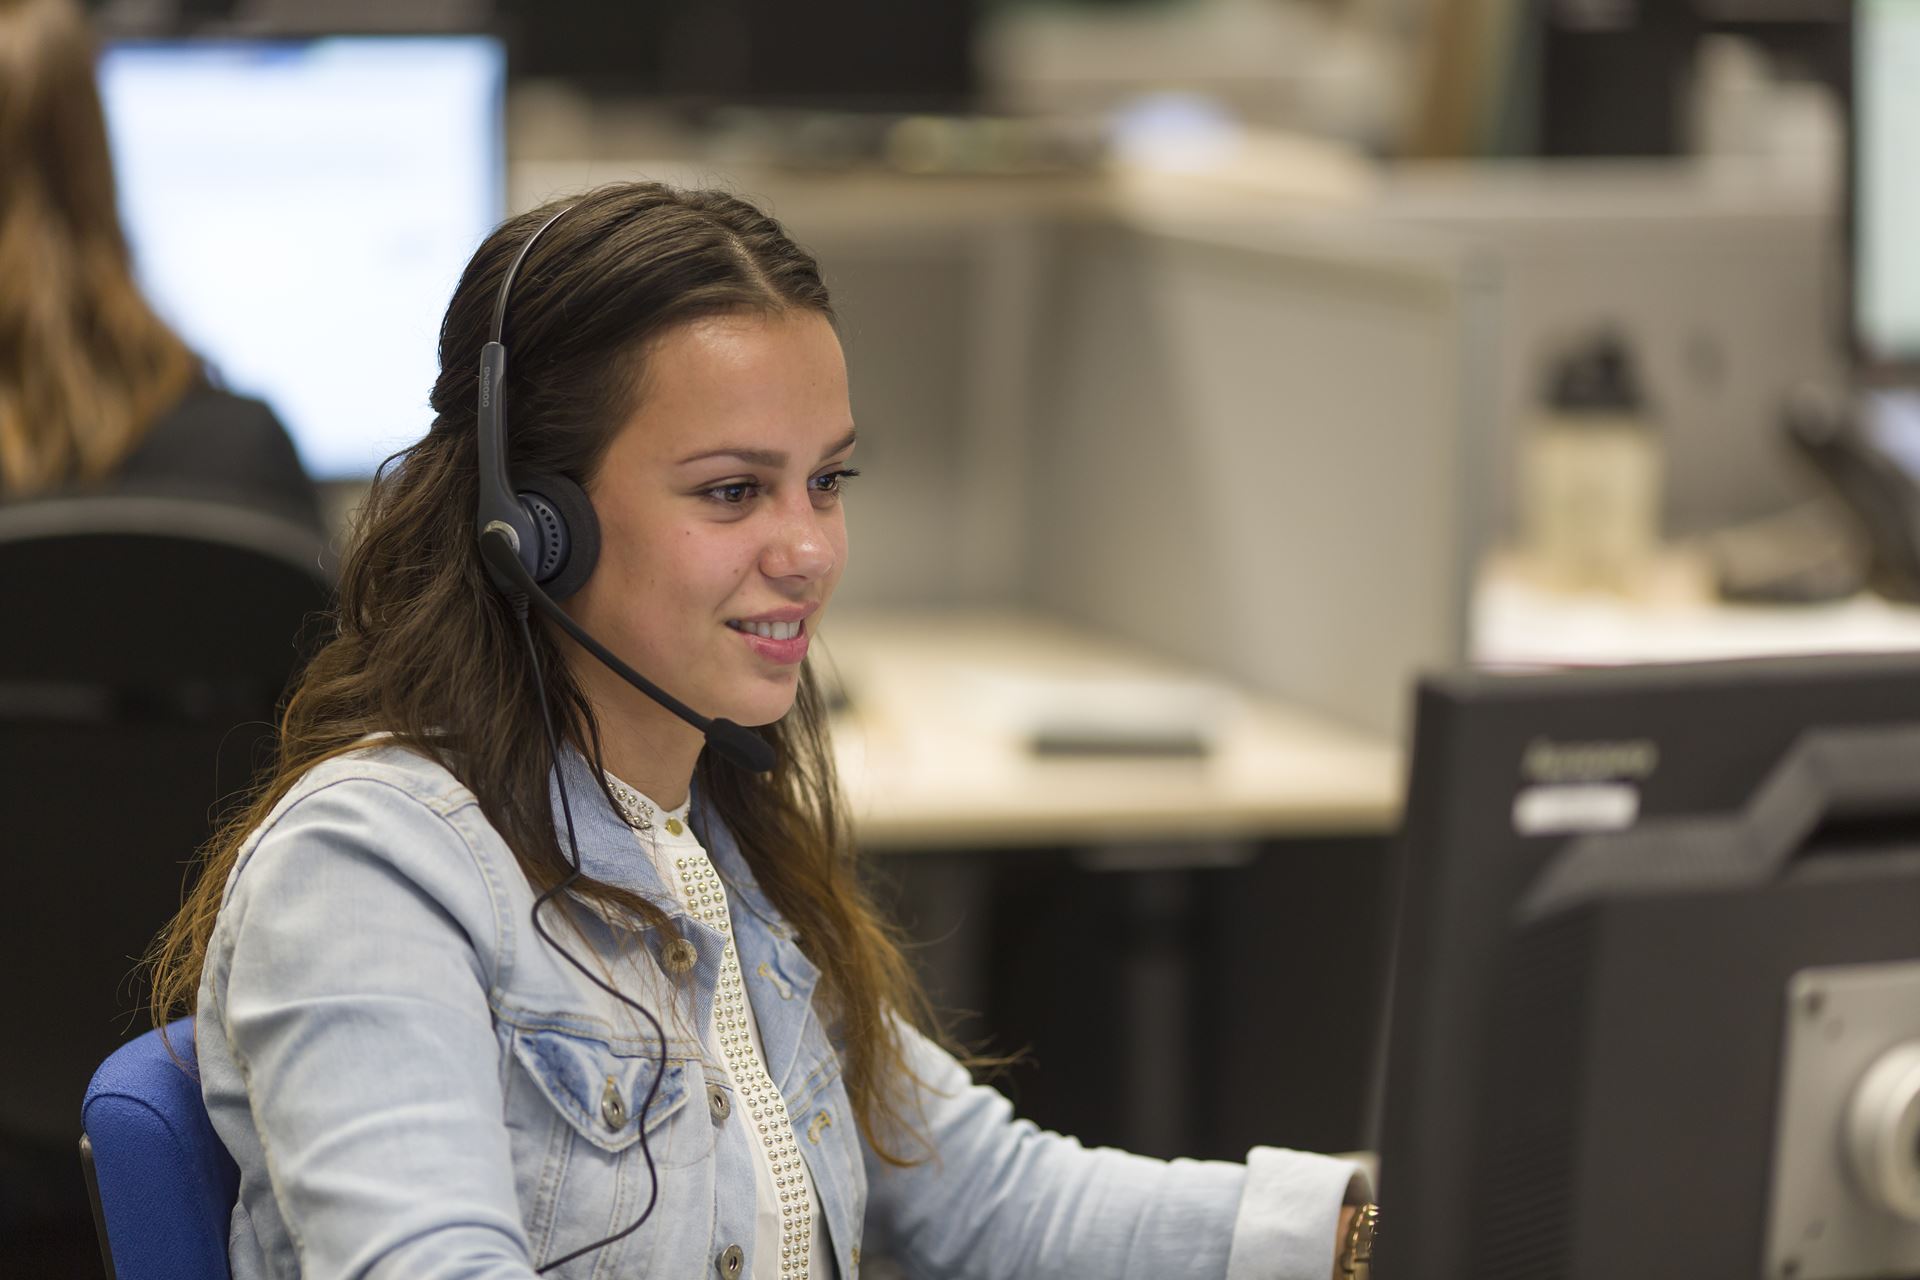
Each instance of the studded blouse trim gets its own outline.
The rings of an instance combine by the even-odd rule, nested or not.
[[[746,991],[733,939],[725,887],[706,853],[696,845],[676,849],[673,864],[693,915],[725,937],[714,1001],[714,1018],[726,1066],[748,1110],[749,1120],[770,1165],[779,1200],[781,1228],[780,1280],[807,1280],[812,1246],[812,1213],[806,1173],[786,1103],[755,1048],[748,1028]],[[610,779],[610,787],[628,825],[638,832],[652,832],[657,810],[632,789]],[[684,831],[683,818],[677,813],[667,815],[662,824],[675,836]]]

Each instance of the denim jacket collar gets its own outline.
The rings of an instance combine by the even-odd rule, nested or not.
[[[592,764],[571,745],[565,746],[550,777],[550,802],[555,830],[563,856],[569,854],[567,818],[570,811],[583,876],[639,893],[677,919],[692,919],[669,889],[650,857],[641,852],[627,823],[607,802]]]
[[[792,1077],[803,1048],[802,1039],[820,972],[797,945],[796,936],[756,882],[734,836],[695,787],[690,812],[693,827],[725,884],[733,904],[733,935],[743,979],[755,993],[754,1006],[771,1076],[784,1093],[806,1082]],[[565,842],[566,820],[560,789],[563,775],[584,876],[639,893],[663,909],[700,955],[694,971],[694,1008],[701,1018],[710,1010],[724,938],[694,917],[667,885],[655,863],[637,847],[632,829],[606,802],[591,762],[571,746],[564,749],[549,785],[556,831]],[[659,939],[647,941],[659,959]]]

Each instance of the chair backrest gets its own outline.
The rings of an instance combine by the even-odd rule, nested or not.
[[[271,739],[276,704],[301,658],[300,639],[318,637],[313,619],[331,604],[331,582],[318,533],[246,508],[154,497],[67,497],[0,507],[0,759],[0,812],[15,874],[0,936],[0,969],[40,975],[20,989],[13,1016],[35,1029],[36,1052],[0,1058],[0,1140],[67,1146],[73,1111],[95,1066],[126,1036],[143,996],[127,982],[135,961],[179,904],[185,867],[214,829],[210,814],[246,786]]]
[[[148,1032],[120,1047],[100,1066],[86,1092],[82,1110],[83,1158],[88,1158],[96,1221],[111,1280],[229,1280],[228,1234],[239,1183],[239,1171],[212,1127],[201,1099],[193,1041],[193,1019],[187,1018]],[[183,1061],[177,1063],[168,1052],[168,1042]]]

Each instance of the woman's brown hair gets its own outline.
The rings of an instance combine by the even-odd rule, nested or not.
[[[470,789],[538,892],[560,883],[570,869],[554,828],[548,785],[552,760],[528,655],[508,604],[489,585],[475,547],[477,369],[495,298],[511,257],[562,202],[512,218],[480,245],[459,282],[442,327],[432,429],[386,464],[363,509],[342,566],[335,635],[307,666],[284,711],[274,766],[255,796],[213,839],[184,908],[155,945],[152,1006],[156,1023],[192,1008],[225,882],[245,839],[306,771],[380,731],[447,768]],[[537,241],[516,279],[508,317],[509,473],[565,475],[586,487],[643,390],[647,344],[672,328],[715,314],[804,310],[833,316],[816,264],[767,216],[728,194],[631,182],[588,192]],[[820,999],[841,1051],[847,1091],[862,1133],[883,1157],[905,1163],[900,1141],[917,1133],[900,1088],[908,1076],[894,1015],[925,1023],[926,1002],[898,945],[859,881],[839,806],[821,696],[804,667],[795,709],[759,732],[775,752],[773,772],[754,775],[704,752],[695,777],[698,794],[735,837],[753,874],[821,970]],[[570,740],[599,765],[599,733],[593,712],[546,630],[533,638],[549,697]],[[658,908],[637,895],[584,879],[574,889],[653,928],[672,927]]]
[[[25,496],[104,477],[127,455],[160,413],[173,406],[203,373],[201,363],[140,295],[118,218],[107,134],[94,78],[95,42],[75,0],[0,0],[0,282],[0,478],[0,495]]]

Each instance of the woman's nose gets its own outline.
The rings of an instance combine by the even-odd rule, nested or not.
[[[827,517],[809,504],[804,511],[783,512],[781,520],[762,557],[763,570],[772,577],[798,577],[811,580],[826,576],[835,566],[836,557],[835,544],[826,526]]]

